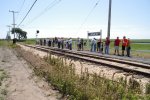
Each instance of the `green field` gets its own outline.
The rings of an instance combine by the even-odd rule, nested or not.
[[[135,43],[150,43],[150,39],[133,39],[132,42]]]
[[[132,50],[150,50],[150,39],[134,39],[136,40],[132,40],[132,46],[131,44]]]
[[[24,42],[27,44],[35,44],[36,40],[34,39],[29,39]]]
[[[150,43],[148,44],[132,44],[131,46],[133,51],[134,50],[150,50]]]
[[[4,41],[2,40],[0,40],[0,45],[1,47],[4,43]]]

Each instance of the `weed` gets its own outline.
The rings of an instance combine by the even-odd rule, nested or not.
[[[7,90],[6,90],[4,85],[3,84],[4,79],[8,77],[8,76],[4,70],[2,69],[0,69],[0,100],[5,100],[5,96],[7,95]]]
[[[68,65],[67,63],[67,59],[65,58],[57,57],[57,58],[51,55],[51,53],[50,52],[49,57],[45,57],[44,60],[47,62],[42,61],[42,59],[38,59],[37,57],[31,57],[32,54],[25,54],[24,58],[25,57],[27,56],[28,60],[28,62],[32,63],[33,66],[34,64],[34,72],[38,75],[45,78],[47,82],[51,83],[55,88],[56,89],[60,91],[63,95],[64,96],[69,96],[68,98],[71,100],[128,100],[145,99],[145,100],[150,97],[149,96],[145,96],[141,94],[140,86],[138,82],[133,79],[133,77],[130,79],[129,84],[127,84],[126,79],[121,78],[117,81],[110,80],[106,79],[104,74],[102,75],[101,76],[101,72],[98,74],[94,73],[89,75],[88,68],[83,69],[83,65],[81,62],[81,74],[76,74],[75,69],[76,66],[75,65],[71,60]],[[149,90],[150,85],[146,88]],[[23,52],[19,51],[21,52],[19,53],[25,53]],[[149,93],[149,91],[146,92]]]
[[[7,95],[7,90],[6,89],[2,89],[1,92],[2,95]]]
[[[146,94],[150,94],[150,83],[146,85]]]

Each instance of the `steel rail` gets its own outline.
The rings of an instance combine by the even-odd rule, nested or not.
[[[47,49],[49,49],[57,51],[65,52],[66,54],[66,52],[78,55],[87,57],[91,57],[92,58],[105,60],[119,63],[127,64],[133,66],[135,66],[143,68],[150,69],[150,65],[149,64],[145,64],[140,62],[130,61],[128,61],[121,59],[109,57],[105,57],[101,55],[100,55],[91,54],[82,52],[67,50],[61,49],[48,47],[44,46],[39,46]]]

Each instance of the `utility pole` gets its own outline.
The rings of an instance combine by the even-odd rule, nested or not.
[[[108,26],[107,37],[110,38],[110,32],[111,20],[111,8],[112,0],[109,0],[109,5],[108,18]]]
[[[9,29],[8,33],[7,34],[7,38],[6,39],[10,40],[11,38],[10,37],[10,27],[12,26],[8,25],[7,26]]]
[[[8,34],[10,37],[10,27],[12,26],[8,25],[7,26],[9,29],[9,34]]]
[[[13,13],[13,25],[12,23],[14,30],[14,40],[15,38],[15,24],[16,26],[15,21],[15,13],[17,13],[19,12],[11,11],[10,10],[8,11]]]

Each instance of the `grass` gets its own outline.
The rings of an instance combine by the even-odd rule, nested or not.
[[[28,44],[35,44],[36,40],[35,42],[35,39],[29,39],[25,40],[25,43]]]
[[[109,80],[100,74],[92,73],[94,74],[90,74],[89,75],[87,67],[86,69],[81,69],[81,73],[80,75],[76,74],[75,69],[75,65],[71,60],[69,64],[66,63],[66,59],[65,57],[63,58],[59,57],[55,58],[49,54],[50,55],[44,58],[45,62],[37,56],[33,56],[32,53],[23,52],[20,49],[18,50],[27,61],[32,65],[33,65],[33,69],[36,75],[41,76],[39,77],[44,77],[48,83],[52,84],[54,87],[62,93],[65,98],[66,95],[68,99],[71,100],[140,100],[148,100],[150,99],[149,86],[150,82],[147,86],[146,90],[147,90],[146,94],[143,94],[141,90],[140,86],[138,82],[132,78],[130,80],[128,84],[127,85],[127,81],[122,78],[118,79],[117,81]]]
[[[150,84],[147,84],[146,87],[146,93],[149,94],[150,94]]]
[[[0,40],[0,46],[4,46],[4,45],[6,41],[2,40]]]
[[[150,43],[150,39],[133,39],[132,42],[135,43]]]
[[[70,64],[69,65],[65,65],[64,61],[66,60],[62,58],[53,58],[49,57],[49,58],[45,60],[48,62],[53,66],[54,66],[51,70],[49,74],[47,72],[48,77],[47,78],[48,82],[53,83],[53,85],[59,89],[64,95],[69,94],[70,96],[70,98],[68,99],[75,100],[102,100],[100,99],[113,100],[124,99],[124,100],[128,99],[131,100],[135,100],[141,98],[144,100],[145,99],[149,98],[148,95],[143,96],[140,88],[140,84],[135,80],[131,78],[129,84],[127,84],[125,80],[119,79],[117,80],[119,81],[114,81],[106,79],[106,78],[96,74],[90,74],[88,73],[88,69],[85,69],[85,71],[81,73],[81,76],[75,74],[75,68],[74,64],[70,62]],[[147,92],[148,94],[150,93],[148,92]]]
[[[150,50],[150,44],[133,44],[131,45],[132,49],[133,50]]]
[[[5,100],[6,94],[7,96],[7,91],[5,86],[3,84],[4,79],[6,79],[8,77],[6,73],[3,69],[0,69],[0,100]]]
[[[0,46],[9,46],[13,48],[16,46],[15,43],[14,45],[12,41],[2,40],[0,40]],[[22,40],[24,43],[29,44],[35,44],[35,40],[33,39],[29,39],[27,40]]]
[[[0,46],[6,47],[5,46],[10,48],[14,48],[18,47],[15,43],[14,45],[12,41],[3,40],[0,40]]]

